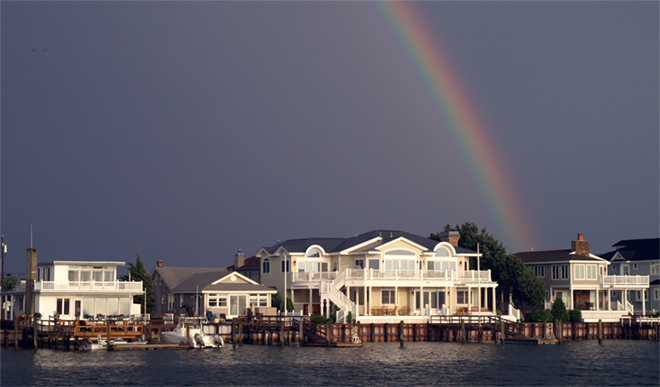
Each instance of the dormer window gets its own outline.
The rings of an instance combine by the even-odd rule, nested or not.
[[[307,257],[321,257],[322,254],[321,253],[318,249],[314,248],[313,248],[309,250],[308,249],[306,256]]]

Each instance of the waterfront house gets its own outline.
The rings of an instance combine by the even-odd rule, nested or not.
[[[206,312],[229,319],[235,317],[247,315],[247,308],[252,308],[253,312],[258,308],[266,308],[271,306],[271,297],[277,291],[248,278],[237,272],[230,272],[225,269],[211,268],[195,268],[165,267],[160,260],[151,275],[154,285],[154,293],[156,300],[155,313],[160,314],[167,314],[195,316],[206,316]]]
[[[632,304],[636,313],[644,313],[648,311],[656,311],[660,310],[660,238],[651,238],[647,239],[642,239],[622,240],[613,245],[615,250],[601,255],[601,257],[610,261],[608,272],[609,275],[636,275],[649,276],[649,289],[639,289],[626,292],[612,292],[613,299],[620,300],[625,299]]]
[[[109,261],[65,261],[37,262],[37,249],[31,248],[27,250],[27,268],[26,281],[10,293],[11,314],[10,318],[24,312],[29,315],[39,312],[43,318],[56,315],[64,319],[68,319],[115,315],[140,315],[141,305],[133,303],[133,296],[144,294],[142,281],[118,281],[117,268],[125,265],[125,262]]]
[[[345,321],[349,312],[360,322],[371,322],[395,320],[427,322],[430,315],[477,314],[495,314],[495,291],[497,283],[491,279],[490,271],[478,271],[478,253],[458,247],[459,233],[454,231],[442,235],[441,242],[401,231],[376,230],[349,238],[312,238],[287,240],[269,247],[263,247],[255,255],[261,259],[261,279],[264,284],[278,289],[280,297],[290,297],[296,311],[300,311],[304,314],[323,314],[328,317],[333,316],[336,309],[338,322]]]
[[[567,309],[579,309],[582,313],[582,317],[585,322],[596,321],[600,319],[604,321],[618,321],[622,316],[634,313],[634,308],[630,303],[613,301],[612,292],[643,291],[649,287],[649,275],[608,275],[609,261],[591,253],[588,241],[584,240],[583,234],[579,233],[577,239],[571,242],[571,249],[543,251],[529,251],[515,253],[525,264],[531,268],[537,276],[545,281],[548,298],[546,305],[547,310],[551,307],[551,303],[558,297],[562,299],[566,305]]]

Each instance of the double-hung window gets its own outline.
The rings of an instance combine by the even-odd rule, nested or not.
[[[585,279],[585,274],[584,269],[585,271],[585,265],[581,264],[577,264],[575,265],[574,266],[574,279],[578,280],[582,280]]]
[[[388,305],[395,304],[395,291],[393,290],[382,290],[381,294],[382,296],[382,305]]]
[[[596,280],[597,278],[597,266],[594,264],[588,264],[590,265],[586,265],[586,279],[589,280]]]
[[[533,266],[535,274],[537,277],[544,278],[545,276],[545,266],[541,265],[535,265]]]

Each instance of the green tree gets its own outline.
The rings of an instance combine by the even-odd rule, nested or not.
[[[501,301],[509,301],[513,300],[521,304],[536,305],[543,301],[546,295],[544,281],[535,276],[532,270],[523,263],[518,257],[506,253],[504,246],[483,228],[479,230],[478,226],[471,222],[464,222],[463,224],[454,226],[446,225],[443,231],[456,231],[460,232],[459,247],[477,251],[477,245],[481,255],[480,262],[480,270],[491,270],[491,278],[498,283],[497,292],[500,296]],[[440,233],[431,233],[430,239],[440,240]],[[473,259],[471,266],[476,269],[476,263]]]
[[[565,305],[561,297],[557,297],[552,305],[551,312],[555,321],[560,320],[558,321],[567,322],[571,319],[570,318]]]
[[[142,281],[144,289],[146,293],[146,310],[142,312],[149,314],[154,310],[155,304],[155,300],[153,290],[153,282],[143,263],[139,253],[137,256],[135,264],[128,262],[129,270],[129,274],[125,275],[120,278],[124,281],[128,281],[130,276],[130,281]],[[144,296],[140,295],[135,295],[133,301],[134,303],[139,304],[144,308]]]
[[[14,289],[17,285],[19,281],[20,281],[18,277],[10,276],[4,278],[3,285],[2,287],[4,291],[10,291]]]

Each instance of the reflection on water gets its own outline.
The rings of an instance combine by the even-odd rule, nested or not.
[[[1,385],[192,385],[652,385],[660,385],[659,364],[660,343],[646,341],[611,340],[600,347],[596,341],[569,342],[561,346],[512,345],[441,343],[406,343],[403,349],[397,343],[367,343],[361,348],[320,348],[291,346],[287,347],[247,345],[234,349],[229,346],[219,350],[142,351],[128,352],[87,352],[44,350],[0,350],[2,371],[0,378]]]

